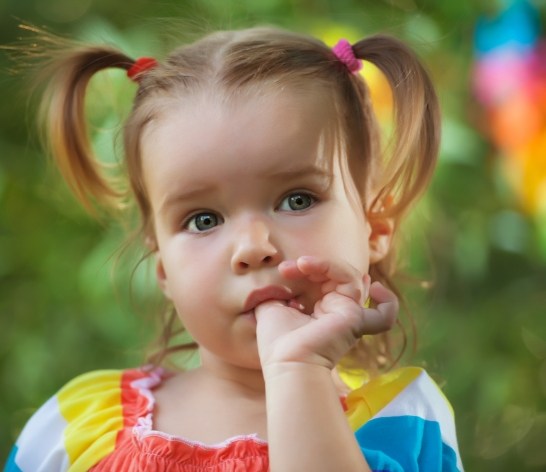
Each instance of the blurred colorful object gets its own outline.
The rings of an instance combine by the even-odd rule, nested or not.
[[[475,34],[476,60],[473,79],[475,95],[485,111],[485,125],[486,131],[493,144],[501,152],[503,173],[520,199],[525,211],[536,216],[546,214],[546,44],[540,37],[539,13],[528,0],[505,0],[503,8],[496,16],[482,16],[477,22]]]

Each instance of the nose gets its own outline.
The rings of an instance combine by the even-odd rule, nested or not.
[[[266,222],[260,220],[258,221],[247,221],[242,224],[235,236],[235,241],[231,264],[233,272],[237,274],[242,274],[248,271],[269,266],[273,267],[279,264],[282,260],[282,256],[278,248],[271,240],[271,231]]]

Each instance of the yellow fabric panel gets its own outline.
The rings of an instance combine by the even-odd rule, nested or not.
[[[351,391],[357,389],[363,385],[364,383],[369,381],[369,375],[367,371],[363,370],[346,370],[338,367],[337,371],[339,376],[343,382]]]
[[[347,408],[346,414],[353,431],[355,431],[368,421],[395,398],[401,391],[422,373],[422,369],[415,367],[405,367],[379,376],[372,379],[349,394],[346,400]]]
[[[96,371],[78,377],[66,385],[57,395],[59,406],[61,413],[68,423],[65,433],[65,446],[71,465],[70,471],[86,471],[94,465],[101,459],[114,450],[118,431],[123,428],[123,413],[121,401],[121,371]]]

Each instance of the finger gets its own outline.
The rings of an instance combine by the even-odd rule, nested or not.
[[[298,258],[296,262],[301,272],[306,275],[311,281],[320,282],[332,281],[343,284],[351,282],[360,277],[356,269],[346,263],[329,261],[325,259],[314,256],[303,256]]]
[[[315,256],[302,256],[295,260],[287,260],[282,262],[279,266],[279,270],[282,276],[288,279],[301,279],[305,278],[312,282],[321,284],[321,291],[323,295],[334,292],[350,298],[359,303],[363,303],[364,299],[364,283],[361,273],[348,263],[340,262],[334,262]]]
[[[299,279],[307,277],[299,268],[296,260],[286,260],[279,263],[278,269],[283,277],[287,279]]]
[[[306,275],[309,280],[313,282],[321,283],[321,291],[323,295],[334,292],[350,298],[359,303],[363,303],[364,288],[364,284],[362,276],[360,272],[348,263],[342,262],[334,262],[317,257],[309,256],[304,256],[297,259],[296,263],[301,273]]]
[[[335,262],[324,260],[303,258],[303,260],[298,259],[298,265],[303,272],[308,274],[309,279],[322,282],[321,291],[323,295],[334,292],[349,298],[361,305],[364,301],[365,287],[363,278],[361,273],[350,264],[340,261]]]
[[[376,306],[372,308],[365,308],[364,311],[366,330],[367,334],[376,334],[391,329],[395,322],[399,311],[399,304],[397,296],[391,291],[378,282],[374,282],[370,288],[370,295]]]
[[[302,256],[295,260],[287,260],[282,262],[279,266],[279,270],[284,277],[290,279],[306,278],[314,282],[324,282],[333,278],[338,282],[345,282],[350,279],[350,275],[336,266],[321,258],[314,256]]]
[[[387,303],[394,303],[398,310],[398,298],[396,294],[378,281],[374,281],[370,286],[369,291],[369,295],[376,305]]]

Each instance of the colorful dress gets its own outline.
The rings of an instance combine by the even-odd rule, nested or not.
[[[166,434],[153,429],[154,388],[162,382],[162,372],[136,369],[122,371],[100,371],[88,373],[71,381],[37,411],[24,428],[6,463],[5,472],[115,471],[120,472],[168,472],[234,471],[249,472],[268,471],[268,443],[254,435],[234,437],[213,446]],[[375,378],[349,394],[344,402],[346,415],[371,469],[384,472],[437,471],[463,471],[459,456],[452,409],[438,387],[423,369],[408,367]]]

